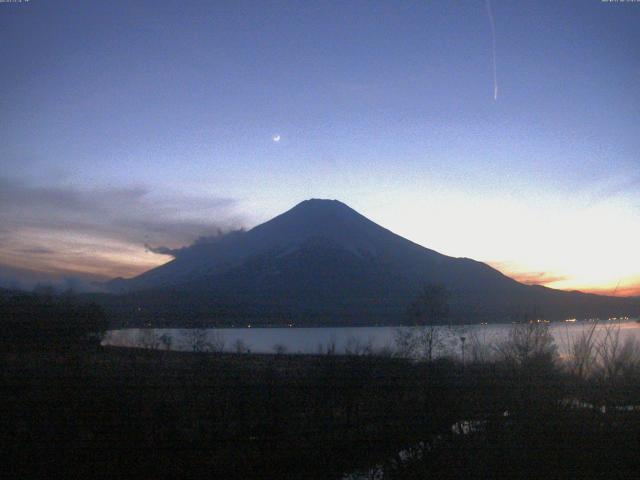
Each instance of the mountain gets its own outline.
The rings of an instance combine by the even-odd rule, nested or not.
[[[145,319],[172,324],[199,321],[224,323],[369,324],[399,324],[407,321],[407,308],[424,284],[442,283],[451,293],[451,312],[453,320],[470,322],[517,320],[527,316],[542,316],[549,318],[583,317],[637,314],[639,299],[608,297],[523,285],[483,263],[466,258],[453,258],[418,245],[374,223],[339,201],[313,199],[302,202],[290,210],[246,232],[235,232],[179,250],[174,260],[131,279],[118,279],[109,283],[109,288],[120,294],[105,301],[117,318]]]

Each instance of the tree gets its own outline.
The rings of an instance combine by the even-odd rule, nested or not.
[[[138,344],[146,349],[157,350],[162,342],[161,338],[154,330],[150,329],[141,329],[138,335]]]
[[[225,337],[222,333],[217,331],[212,331],[209,336],[209,340],[207,344],[208,350],[215,353],[223,353],[226,343]]]
[[[422,289],[419,294],[409,307],[409,315],[415,327],[413,331],[415,338],[411,341],[404,339],[408,343],[412,345],[412,350],[418,349],[419,353],[430,361],[432,360],[434,354],[444,343],[444,337],[440,326],[449,318],[449,292],[443,285],[435,284],[427,284]]]
[[[411,358],[417,355],[417,337],[415,328],[400,327],[395,330],[394,335],[395,351],[396,355],[402,358]]]
[[[640,345],[634,337],[628,337],[623,340],[620,336],[620,323],[609,324],[604,327],[601,338],[596,346],[596,354],[598,363],[597,376],[601,381],[608,382],[614,382],[626,377],[631,378],[637,381],[637,375],[640,370]]]
[[[416,343],[419,349],[420,354],[430,362],[433,360],[434,353],[436,353],[440,348],[444,346],[444,339],[445,335],[443,334],[441,326],[432,324],[428,325],[419,326],[416,331]]]
[[[183,329],[182,334],[183,341],[186,347],[195,353],[202,352],[206,351],[208,348],[207,333],[206,329],[202,328],[194,328],[190,329]]]
[[[161,335],[159,339],[161,343],[162,343],[166,350],[171,350],[172,343],[173,339],[171,335],[165,333]]]
[[[280,343],[276,343],[273,347],[273,350],[276,355],[283,355],[287,352],[287,348],[284,344]]]
[[[557,347],[547,325],[543,323],[535,322],[515,324],[509,332],[507,339],[501,343],[497,345],[496,349],[502,359],[512,366],[521,367],[552,368],[557,358]]]
[[[234,351],[239,354],[244,354],[249,352],[250,350],[248,346],[243,340],[238,338],[234,343],[233,346]]]
[[[450,295],[447,289],[443,285],[437,284],[427,284],[422,289],[419,294],[410,306],[409,312],[414,324],[417,326],[442,324],[449,318],[449,299]]]
[[[217,331],[209,332],[204,328],[193,328],[191,329],[183,329],[182,332],[183,345],[195,353],[204,352],[222,353],[225,346],[226,340],[223,334]]]
[[[105,313],[101,307],[93,303],[87,303],[76,297],[69,295],[57,296],[49,289],[41,288],[38,293],[29,293],[19,292],[3,298],[0,302],[0,317],[3,327],[3,340],[8,344],[30,343],[42,345],[46,344],[61,343],[98,346],[103,338],[109,326]]]

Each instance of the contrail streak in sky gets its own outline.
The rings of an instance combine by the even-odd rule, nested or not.
[[[611,296],[615,296],[617,292],[621,282],[621,280],[619,280]]]
[[[492,37],[492,59],[493,69],[494,91],[494,100],[497,100],[498,96],[497,68],[496,67],[496,41],[495,24],[490,2],[490,0],[486,0],[485,4],[491,27]]]

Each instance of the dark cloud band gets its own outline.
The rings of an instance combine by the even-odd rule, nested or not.
[[[237,202],[233,199],[218,197],[199,197],[159,193],[144,187],[79,189],[72,186],[40,186],[0,176],[0,264],[9,264],[12,268],[49,269],[55,264],[58,271],[67,260],[69,270],[83,274],[83,261],[94,275],[101,261],[105,263],[105,275],[110,275],[115,269],[109,262],[126,262],[126,254],[119,251],[121,244],[143,251],[145,244],[150,252],[175,256],[181,247],[206,238],[214,238],[223,232],[238,228],[242,223],[242,217],[236,213]],[[147,245],[166,245],[151,248]],[[124,271],[131,272],[130,266]]]

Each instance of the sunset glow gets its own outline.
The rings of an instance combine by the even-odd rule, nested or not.
[[[13,284],[17,269],[90,279],[130,277],[171,260],[171,250],[220,232],[259,225],[307,198],[338,199],[387,229],[440,253],[484,262],[525,283],[619,295],[637,295],[640,291],[640,177],[637,154],[640,150],[638,71],[638,9],[588,2],[582,5],[533,1],[525,8],[506,2],[419,2],[405,8],[388,1],[373,5],[348,2],[337,9],[321,3],[312,12],[302,4],[283,9],[265,5],[258,16],[231,2],[198,3],[176,10],[163,3],[141,1],[119,5],[34,2],[2,7],[0,22],[8,47],[0,53],[3,65],[12,65],[12,74],[0,78],[0,101],[7,121],[0,126],[0,285]]]
[[[54,232],[31,229],[20,230],[21,239],[28,239],[28,242],[20,242],[6,243],[0,254],[0,264],[15,268],[23,268],[28,270],[70,276],[79,275],[94,279],[105,279],[134,276],[171,260],[170,256],[157,254],[149,251],[142,245],[99,237],[93,237],[65,232]]]

